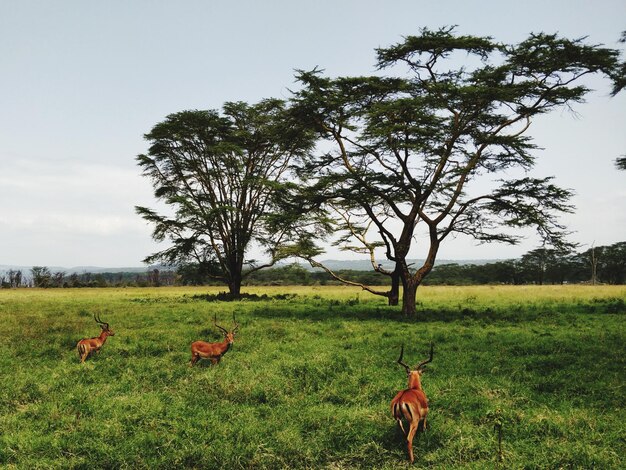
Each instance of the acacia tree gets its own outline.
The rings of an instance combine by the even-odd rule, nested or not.
[[[604,281],[610,284],[624,284],[626,280],[626,242],[619,242],[605,247],[603,254],[603,259],[600,267]]]
[[[283,101],[271,99],[252,105],[241,102],[224,104],[221,115],[218,111],[184,111],[170,115],[144,136],[150,143],[148,153],[137,156],[137,162],[154,186],[154,196],[172,209],[172,215],[164,215],[145,207],[136,207],[137,213],[154,226],[153,237],[156,241],[170,240],[171,246],[147,257],[144,261],[151,264],[157,261],[178,265],[197,262],[204,274],[226,283],[232,297],[239,297],[242,280],[252,272],[273,265],[281,256],[280,247],[289,240],[291,223],[276,217],[279,199],[290,187],[290,160],[306,153],[312,144],[311,135],[290,120]],[[252,243],[258,243],[269,254],[269,261],[261,265],[246,256]]]
[[[588,74],[601,73],[613,80],[615,95],[623,84],[618,51],[585,44],[583,39],[570,40],[544,34],[533,34],[517,45],[500,44],[491,38],[456,35],[452,27],[433,31],[424,29],[419,36],[409,36],[401,43],[377,51],[379,68],[400,72],[394,76],[326,78],[317,70],[297,73],[303,88],[295,93],[294,100],[299,116],[332,145],[332,149],[307,161],[300,171],[327,210],[346,213],[337,228],[345,230],[344,247],[353,249],[346,240],[356,240],[360,249],[370,254],[374,269],[402,281],[404,313],[415,314],[416,289],[432,269],[442,242],[453,234],[466,234],[481,242],[518,243],[517,227],[535,227],[543,242],[560,250],[566,245],[564,228],[557,222],[556,214],[573,209],[568,203],[571,192],[555,185],[550,177],[533,177],[528,173],[534,166],[536,148],[527,132],[536,116],[583,101],[589,89],[579,80]],[[423,226],[426,261],[420,266],[409,266],[408,256],[421,232]],[[385,271],[373,254],[380,248],[395,267]],[[392,299],[398,292],[392,281],[392,290],[383,294]],[[313,251],[306,257],[317,266]]]
[[[593,246],[585,251],[578,254],[576,258],[580,267],[579,279],[585,281],[595,284],[599,282],[611,284],[624,284],[626,277],[626,242],[619,242],[611,245],[594,247]]]
[[[22,271],[20,270],[12,270],[12,269],[8,271],[8,278],[9,286],[12,287],[20,287],[22,282]]]
[[[52,275],[48,267],[40,266],[33,266],[30,271],[31,271],[32,280],[35,287],[43,287],[45,288],[50,286],[50,282],[52,277]]]
[[[526,277],[526,281],[540,285],[547,283],[557,284],[563,284],[574,269],[574,252],[570,251],[562,251],[544,248],[538,248],[525,253],[518,262],[520,268]]]

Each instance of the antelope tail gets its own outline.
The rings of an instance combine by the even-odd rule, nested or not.
[[[411,409],[411,405],[406,402],[399,401],[394,404],[393,411],[393,416],[396,420],[405,419],[409,422],[413,420],[414,414],[414,410]]]

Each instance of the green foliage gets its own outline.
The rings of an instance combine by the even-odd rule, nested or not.
[[[170,242],[169,246],[145,259],[147,263],[163,262],[169,265],[195,263],[200,266],[198,276],[214,278],[227,284],[233,295],[238,295],[242,278],[252,271],[262,268],[245,256],[252,243],[256,243],[267,250],[272,259],[270,265],[277,260],[276,253],[289,239],[295,220],[281,217],[280,203],[291,184],[290,160],[305,154],[312,145],[312,134],[293,121],[281,100],[269,99],[253,105],[240,102],[225,103],[221,113],[215,110],[191,110],[171,114],[144,136],[150,143],[148,153],[137,157],[137,163],[154,186],[154,196],[170,207],[171,215],[162,215],[147,207],[136,207],[137,213],[154,226],[153,237],[158,242]]]
[[[30,269],[34,287],[49,287],[51,283],[52,276],[49,268],[40,266],[34,266]]]
[[[299,71],[297,77],[302,85],[293,98],[299,119],[330,143],[302,164],[301,174],[310,187],[301,196],[305,197],[313,189],[325,195],[319,204],[339,220],[333,232],[344,231],[345,235],[338,240],[346,249],[375,255],[375,248],[383,247],[385,257],[397,265],[387,275],[401,277],[404,290],[403,311],[414,314],[415,289],[432,270],[441,244],[452,234],[463,233],[484,242],[518,243],[521,237],[518,227],[535,227],[542,241],[559,249],[567,249],[566,233],[557,216],[572,209],[568,202],[572,192],[554,185],[550,178],[526,177],[518,180],[514,175],[534,169],[537,148],[528,132],[536,116],[583,102],[588,90],[581,80],[590,73],[606,76],[619,91],[623,70],[619,50],[587,44],[584,39],[567,39],[547,34],[533,34],[519,44],[499,44],[491,38],[459,35],[452,26],[436,30],[422,29],[417,36],[407,36],[401,43],[377,50],[379,68],[388,70],[387,76],[325,78],[319,70]],[[406,259],[417,237],[421,226],[427,253],[423,266],[410,267]]]
[[[422,381],[431,405],[428,431],[414,440],[418,467],[447,468],[624,468],[623,422],[626,418],[624,396],[624,287],[580,287],[572,288],[421,288],[422,322],[409,320],[378,298],[347,288],[250,289],[249,294],[269,295],[254,302],[207,302],[199,295],[218,291],[194,288],[58,290],[0,290],[0,373],[3,378],[0,396],[0,467],[15,468],[404,468],[406,464],[405,446],[387,407],[395,392],[406,386],[406,375],[396,363],[400,345],[405,343],[405,355],[418,359],[427,356],[430,340],[435,342],[435,357]],[[214,312],[226,322],[234,311],[242,327],[233,347],[218,366],[189,367],[189,344],[196,339],[217,340],[222,336],[212,326]],[[80,366],[74,347],[78,339],[99,333],[90,314],[100,312],[116,332],[100,353]],[[503,434],[500,452],[496,424]],[[276,298],[274,294],[298,294],[288,298]],[[619,299],[623,303],[616,310],[609,307]]]

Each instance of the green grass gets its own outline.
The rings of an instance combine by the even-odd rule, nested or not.
[[[406,319],[379,299],[352,288],[255,288],[247,291],[271,296],[261,301],[207,302],[201,294],[215,293],[220,289],[195,288],[47,290],[0,290],[0,467],[9,468],[382,468],[407,468],[406,448],[387,407],[395,392],[407,385],[404,371],[396,363],[401,343],[405,343],[405,360],[413,364],[426,357],[430,340],[435,342],[435,356],[422,380],[430,401],[429,430],[415,439],[416,468],[583,468],[614,469],[626,467],[625,352],[626,287],[574,286],[566,287],[435,287],[419,289],[419,320]],[[216,367],[205,361],[190,369],[189,344],[196,339],[220,340],[211,322],[215,311],[221,324],[228,327],[234,311],[242,327],[233,348]],[[98,355],[79,365],[75,347],[77,340],[100,333],[91,314],[98,312],[116,333]],[[503,440],[501,462],[494,424],[502,421]]]

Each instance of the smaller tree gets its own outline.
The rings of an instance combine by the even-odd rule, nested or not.
[[[20,270],[14,270],[12,269],[8,271],[8,279],[9,287],[20,287],[22,282],[22,271]]]
[[[593,245],[590,248],[575,255],[574,261],[576,265],[576,276],[578,281],[588,283],[595,285],[599,280],[599,270],[605,247],[601,246],[597,247]]]
[[[50,286],[51,277],[51,273],[49,268],[40,266],[33,266],[31,269],[32,280],[35,287],[41,287],[45,288]]]
[[[610,284],[624,284],[626,280],[626,242],[619,242],[606,247],[603,253],[603,259],[601,265],[601,273],[602,279]]]
[[[154,269],[149,270],[146,274],[148,284],[154,287],[158,287],[161,286],[160,273],[159,269],[154,268]]]
[[[172,265],[198,264],[201,273],[227,284],[233,298],[239,297],[242,280],[253,272],[272,265],[284,256],[280,248],[288,241],[296,219],[284,218],[279,210],[281,199],[293,184],[290,169],[291,158],[305,154],[313,144],[312,136],[291,119],[282,100],[270,99],[251,106],[241,102],[224,104],[222,111],[185,111],[170,115],[144,136],[150,143],[149,153],[137,156],[137,162],[154,186],[154,196],[171,208],[173,215],[163,215],[145,207],[136,207],[137,213],[154,226],[153,239],[161,242],[167,240],[172,243],[168,248],[148,256],[144,261],[148,263],[162,262]],[[270,260],[261,264],[247,255],[253,243],[262,247]]]
[[[69,275],[68,282],[68,286],[77,288],[82,286],[80,280],[79,276],[78,274],[74,272]]]
[[[519,263],[521,268],[526,276],[528,281],[542,286],[544,283],[563,284],[572,270],[571,251],[567,250],[559,250],[543,248],[539,248],[531,251],[523,255]]]
[[[598,282],[612,284],[623,284],[626,279],[626,242],[620,242],[607,246],[593,246],[587,250],[579,254],[577,258],[580,268],[581,274],[580,278],[593,284]]]
[[[53,287],[59,287],[57,288],[63,287],[64,277],[65,279],[65,273],[61,271],[56,271],[51,277],[51,283]]]

